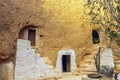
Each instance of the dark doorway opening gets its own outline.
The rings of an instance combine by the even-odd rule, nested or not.
[[[63,55],[62,58],[62,72],[70,72],[70,55]]]
[[[31,42],[31,45],[34,46],[35,46],[36,38],[36,30],[30,29],[28,29],[28,40],[32,41]]]
[[[92,39],[93,43],[94,44],[100,43],[100,40],[98,32],[95,30],[93,30],[92,33],[92,37],[93,41]]]

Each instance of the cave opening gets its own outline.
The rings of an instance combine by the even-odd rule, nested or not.
[[[93,30],[92,33],[92,38],[93,44],[97,44],[100,43],[99,33],[95,30]]]

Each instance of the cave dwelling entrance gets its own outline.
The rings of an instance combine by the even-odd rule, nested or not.
[[[56,69],[61,73],[70,72],[74,72],[74,71],[76,68],[75,53],[76,52],[72,49],[68,49],[70,50],[60,50],[58,53],[58,55],[56,65]]]
[[[63,55],[62,58],[62,72],[70,72],[70,66],[71,68],[70,63],[71,65],[70,60],[70,55]]]

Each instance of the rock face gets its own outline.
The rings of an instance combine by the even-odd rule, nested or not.
[[[30,28],[28,27],[34,26],[36,29],[36,45],[34,46],[37,52],[38,51],[41,55],[42,56],[47,56],[51,62],[52,65],[56,66],[56,62],[58,54],[58,51],[64,49],[62,50],[69,49],[74,49],[74,50],[76,54],[76,64],[78,67],[80,66],[81,56],[85,56],[82,54],[92,54],[95,47],[92,41],[92,31],[93,29],[97,30],[94,26],[89,23],[89,17],[87,17],[84,13],[84,9],[85,11],[84,4],[87,2],[85,1],[73,1],[69,0],[65,1],[57,0],[31,0],[11,0],[13,1],[6,0],[2,1],[2,0],[0,2],[0,37],[0,54],[8,55],[13,53],[12,60],[10,60],[15,62],[16,52],[17,39],[22,35],[19,34],[28,35],[27,30]],[[100,42],[103,43],[104,36],[101,36],[101,32],[100,34],[98,30],[98,32],[100,36]],[[22,30],[26,29],[26,32],[22,31]],[[53,57],[54,54],[54,59]]]
[[[57,54],[59,50],[67,48],[67,49],[76,48],[76,54],[81,54],[84,48],[87,48],[85,47],[89,48],[88,50],[90,50],[91,49],[86,46],[92,45],[92,32],[93,26],[90,26],[89,21],[86,21],[87,19],[84,14],[84,6],[85,1],[73,1],[69,0],[65,1],[57,0],[58,1],[52,0],[37,0],[39,1],[33,0],[11,0],[13,1],[5,0],[3,1],[1,0],[0,3],[0,28],[0,53],[5,55],[14,54],[16,53],[16,48],[17,40],[22,29],[32,25],[37,27],[37,29],[36,34],[37,32],[36,41],[36,46],[35,46],[37,49],[41,54],[41,56],[46,56],[47,54],[49,58],[54,66],[56,65],[54,64],[57,58]],[[55,58],[52,58],[52,56],[48,54],[52,54],[55,55]],[[52,50],[54,52],[51,52],[51,48]],[[78,4],[81,3],[81,5]]]
[[[13,77],[14,73],[14,66],[13,62],[7,62],[9,63],[4,63],[0,64],[0,80],[14,80],[14,77],[13,79],[14,75]]]
[[[37,2],[33,0],[28,1],[26,0],[27,1],[19,0],[20,1],[16,0],[11,1],[7,0],[3,0],[5,1],[0,0],[0,57],[1,55],[2,54],[7,55],[12,54],[14,55],[14,59],[15,58],[16,48],[17,40],[19,33],[19,31],[27,25],[39,25],[38,21],[41,24],[40,16],[38,19],[37,17],[40,15],[42,15],[40,4],[41,4],[41,0],[37,1]],[[41,21],[43,21],[42,23],[44,23],[44,20]],[[36,16],[34,16],[35,14]],[[36,17],[36,19],[34,18]]]
[[[111,49],[106,49],[101,53],[100,60],[100,73],[107,76],[108,77],[113,77],[114,69],[114,62],[113,58],[112,51]]]
[[[32,27],[34,27],[36,31],[35,42],[36,46],[33,46],[36,52],[40,53],[41,57],[46,57],[50,60],[49,63],[55,67],[58,55],[59,50],[68,50],[72,49],[75,51],[75,55],[76,67],[80,68],[81,63],[85,61],[83,59],[86,54],[88,55],[97,53],[97,47],[96,49],[97,44],[93,44],[92,39],[93,38],[92,33],[93,29],[97,31],[100,37],[100,42],[103,46],[105,44],[107,40],[103,37],[105,37],[104,30],[99,31],[99,28],[102,28],[97,25],[97,29],[95,24],[94,26],[90,24],[89,17],[88,17],[84,14],[84,10],[86,10],[86,8],[84,8],[86,1],[80,0],[0,0],[0,64],[2,57],[6,58],[15,63],[15,59],[17,54],[17,39],[21,37],[24,39],[28,40],[28,30]],[[21,48],[20,49],[26,50],[26,51],[30,49],[30,47],[28,47],[29,43],[30,42],[26,42],[27,47]],[[13,54],[9,57],[11,58],[7,58],[8,57],[10,56],[7,56]],[[29,51],[25,53],[29,53]],[[5,62],[3,59],[2,61]]]
[[[24,80],[37,79],[46,78],[53,77],[57,77],[58,73],[53,70],[53,68],[46,64],[45,65],[44,59],[39,56],[36,54],[34,49],[31,49],[30,45],[30,41],[22,40],[18,40],[17,45],[18,43],[17,48],[17,55],[16,59],[15,72],[15,79],[13,80],[22,80],[26,79]]]

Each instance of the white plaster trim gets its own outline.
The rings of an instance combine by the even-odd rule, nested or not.
[[[72,49],[68,50],[61,50],[58,52],[58,56],[56,64],[56,67],[59,72],[62,73],[62,56],[65,55],[70,55],[71,59],[70,61],[71,65],[70,63],[71,68],[71,72],[73,72],[76,68],[75,55],[75,51]]]

